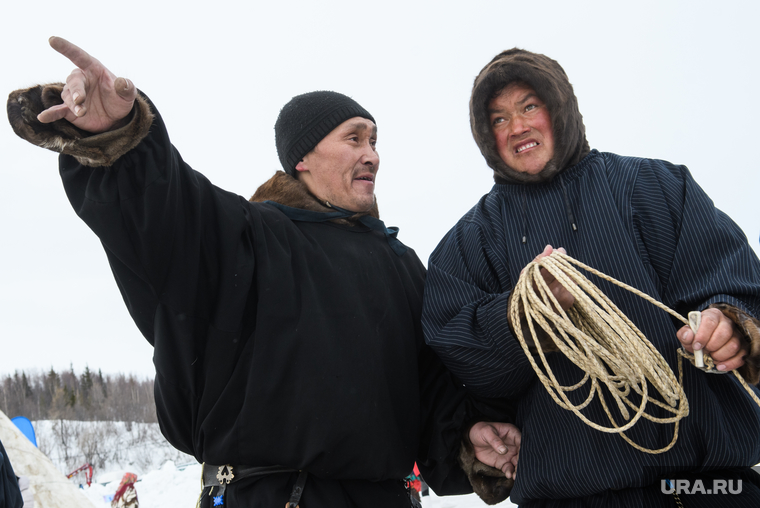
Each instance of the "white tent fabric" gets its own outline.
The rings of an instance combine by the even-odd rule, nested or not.
[[[16,427],[6,415],[0,412],[0,438],[7,453],[16,475],[28,477],[30,487],[34,500],[34,508],[95,508],[86,496],[69,481],[53,464],[50,459],[37,449]]]

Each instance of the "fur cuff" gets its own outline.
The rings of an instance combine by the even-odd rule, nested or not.
[[[751,316],[735,306],[723,303],[711,304],[708,308],[715,308],[719,310],[735,324],[743,334],[745,342],[749,347],[749,352],[744,358],[744,365],[738,369],[739,374],[749,383],[756,386],[760,380],[760,321]]]
[[[509,497],[512,488],[514,484],[514,480],[506,477],[502,471],[482,463],[476,459],[474,449],[468,438],[464,437],[462,440],[459,457],[459,461],[460,465],[467,476],[474,492],[488,505],[494,505],[503,501]]]
[[[135,147],[148,133],[153,120],[153,115],[146,100],[138,95],[127,124],[119,129],[94,135],[82,130],[65,120],[44,124],[37,120],[37,115],[47,108],[62,103],[61,94],[64,85],[60,83],[39,86],[12,92],[9,96],[7,104],[7,112],[10,124],[17,135],[35,145],[72,156],[83,165],[95,167],[112,165],[117,159]]]

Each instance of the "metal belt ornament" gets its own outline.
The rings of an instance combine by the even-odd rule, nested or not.
[[[233,471],[233,467],[230,465],[223,465],[218,467],[218,471],[216,475],[217,480],[219,481],[220,485],[230,484],[234,477]]]

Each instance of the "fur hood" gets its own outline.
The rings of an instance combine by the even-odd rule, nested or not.
[[[545,56],[516,48],[502,52],[484,67],[474,81],[470,104],[470,120],[473,136],[487,163],[494,171],[495,183],[533,183],[550,180],[561,171],[581,161],[590,151],[585,134],[585,128],[574,91],[563,69],[556,61]],[[511,83],[521,81],[531,86],[546,105],[551,117],[554,140],[554,157],[538,175],[529,175],[516,171],[504,163],[497,150],[489,122],[488,104],[496,93]]]
[[[294,208],[315,212],[329,213],[336,210],[327,202],[323,202],[310,192],[304,183],[282,171],[277,171],[270,179],[259,187],[249,201],[256,202],[273,201]],[[360,218],[367,215],[379,219],[379,213],[376,199],[370,211],[357,213],[350,217],[343,219],[332,219],[335,223],[352,224]]]

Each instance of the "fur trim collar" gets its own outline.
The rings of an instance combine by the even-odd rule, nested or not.
[[[475,80],[470,101],[470,120],[473,136],[488,164],[494,171],[495,183],[535,183],[550,180],[561,171],[580,162],[590,151],[585,134],[585,128],[574,91],[562,67],[555,60],[514,47],[499,54],[483,68]],[[554,157],[538,175],[529,175],[517,171],[506,165],[498,154],[489,121],[488,104],[495,94],[509,84],[520,80],[531,86],[546,105],[551,116],[554,139]]]
[[[270,179],[259,187],[249,201],[254,202],[274,201],[287,206],[315,212],[330,212],[335,211],[327,202],[323,202],[310,192],[304,183],[282,171],[277,171]],[[379,219],[377,200],[373,206],[368,212],[361,212],[345,219],[333,219],[334,222],[345,224],[353,224],[360,218],[367,215]]]

